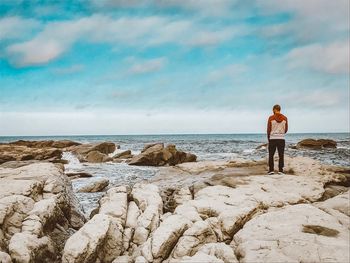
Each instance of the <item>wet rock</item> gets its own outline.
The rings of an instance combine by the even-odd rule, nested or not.
[[[93,175],[89,173],[85,172],[69,172],[71,173],[66,173],[66,174],[71,180],[81,178],[88,178],[93,177]]]
[[[156,144],[154,145],[146,146],[143,151],[139,155],[135,156],[130,160],[129,165],[140,165],[155,166],[174,165],[186,162],[195,162],[197,157],[193,154],[186,153],[182,151],[176,149],[175,145],[167,145],[165,148],[163,144]]]
[[[297,149],[313,149],[332,148],[336,148],[337,146],[337,145],[336,141],[328,139],[321,139],[317,140],[313,139],[305,139],[297,143],[296,148]]]
[[[109,184],[109,180],[105,178],[98,178],[100,179],[96,179],[84,186],[83,186],[76,191],[79,192],[84,193],[82,192],[89,193],[100,192],[104,190]]]

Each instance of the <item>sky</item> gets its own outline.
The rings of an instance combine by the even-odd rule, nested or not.
[[[219,133],[265,133],[267,119],[274,104],[280,104],[289,121],[290,132],[349,132],[349,0],[115,0],[42,1],[38,0],[0,0],[0,135],[65,135],[110,134]]]

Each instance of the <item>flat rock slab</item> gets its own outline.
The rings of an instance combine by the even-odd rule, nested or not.
[[[265,213],[254,218],[244,225],[243,229],[238,232],[234,237],[234,241],[237,246],[236,252],[240,255],[240,262],[349,262],[349,237],[349,229],[343,225],[333,216],[309,204],[300,204],[298,205],[288,206],[278,209],[274,208]]]

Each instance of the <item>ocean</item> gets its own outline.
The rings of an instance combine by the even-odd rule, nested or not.
[[[111,141],[121,146],[117,152],[125,150],[130,150],[135,154],[139,153],[145,144],[159,142],[163,142],[166,144],[175,144],[178,149],[196,154],[199,160],[229,160],[237,158],[244,158],[257,160],[267,156],[267,152],[266,147],[257,151],[256,147],[267,142],[266,134],[187,134],[185,135],[100,135],[78,136],[14,136],[0,137],[0,142],[6,142],[18,140],[58,140],[67,139],[83,143],[92,143],[96,142]],[[297,133],[286,135],[286,155],[295,156],[306,156],[314,158],[325,164],[348,166],[350,165],[350,133]],[[77,189],[91,180],[100,177],[104,177],[109,179],[111,185],[132,184],[140,180],[149,178],[153,176],[158,172],[158,168],[154,167],[148,167],[130,166],[124,163],[105,163],[99,164],[81,163],[70,153],[66,152],[63,157],[70,162],[65,166],[66,172],[88,172],[95,176],[91,178],[77,179],[72,181],[74,189]],[[337,149],[311,150],[297,150],[287,147],[295,144],[299,141],[307,138],[320,139],[320,138],[336,140],[338,145]],[[103,193],[76,193],[87,215],[95,207],[97,202]]]

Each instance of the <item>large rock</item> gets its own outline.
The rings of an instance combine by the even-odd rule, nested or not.
[[[195,263],[199,262],[208,263],[214,262],[231,263],[237,263],[239,262],[234,253],[234,252],[233,248],[228,245],[224,243],[208,243],[204,245],[199,249],[199,251],[193,256],[186,256],[182,258],[179,262],[183,263],[188,262]]]
[[[62,263],[78,263],[82,262],[86,263],[93,262],[97,262],[97,260],[103,260],[105,251],[104,247],[107,237],[108,230],[111,226],[111,220],[109,216],[101,214],[97,214],[90,220],[78,231],[68,239],[65,245],[62,258]]]
[[[152,254],[154,259],[166,259],[169,255],[179,239],[182,235],[193,223],[183,216],[177,215],[172,215],[167,217],[154,232],[152,239]]]
[[[78,189],[78,192],[92,193],[99,192],[103,191],[109,184],[109,180],[105,178],[98,178],[100,179],[95,179],[91,182],[85,185]]]
[[[35,160],[40,161],[45,160],[55,162],[60,162],[62,155],[62,150],[60,149],[44,147],[46,148],[33,148],[25,146],[12,145],[6,144],[0,144],[0,164],[10,161],[20,161]]]
[[[105,142],[98,144],[92,148],[92,151],[97,151],[102,153],[107,154],[113,153],[116,149],[117,148],[115,144],[112,142]],[[119,146],[118,147],[119,149]]]
[[[76,142],[69,140],[61,140],[55,141],[51,140],[39,141],[17,140],[19,141],[11,142],[8,144],[13,145],[25,146],[33,148],[43,148],[47,147],[58,148],[64,148],[72,146],[81,145],[81,143]]]
[[[217,239],[215,233],[212,229],[209,223],[205,221],[198,221],[193,224],[190,228],[185,231],[182,236],[177,243],[173,251],[171,256],[174,258],[181,258],[185,256],[193,256],[203,244],[217,242]]]
[[[299,205],[288,206],[278,209],[270,209],[267,213],[257,216],[244,225],[243,229],[238,232],[234,237],[234,241],[237,246],[236,251],[241,258],[241,262],[349,262],[349,250],[350,242],[349,229],[343,225],[333,216],[309,204],[297,204]]]
[[[66,150],[71,152],[76,155],[77,158],[82,162],[101,162],[112,161],[112,158],[109,157],[108,154],[112,153],[121,146],[115,144],[111,142],[102,142],[104,143],[94,144],[84,144],[70,147],[66,148]]]
[[[80,227],[84,224],[85,219],[79,209],[79,205],[75,196],[69,179],[64,175],[63,166],[50,163],[35,163],[17,168],[0,168],[0,250],[8,251],[13,261],[18,262],[57,262],[59,260],[64,243],[68,238],[73,230]]]
[[[336,141],[328,139],[321,139],[317,140],[313,139],[305,139],[297,143],[296,148],[299,149],[313,149],[332,148],[336,148],[337,146],[337,145]]]
[[[143,150],[139,155],[133,157],[129,163],[131,165],[140,165],[155,166],[174,165],[186,162],[195,162],[197,158],[194,154],[187,153],[180,151],[176,149],[175,145],[167,145],[165,148],[163,144],[156,144],[154,145],[146,146]]]
[[[100,163],[105,162],[113,160],[105,154],[95,150],[94,151],[90,151],[85,157],[86,161],[92,163]]]

